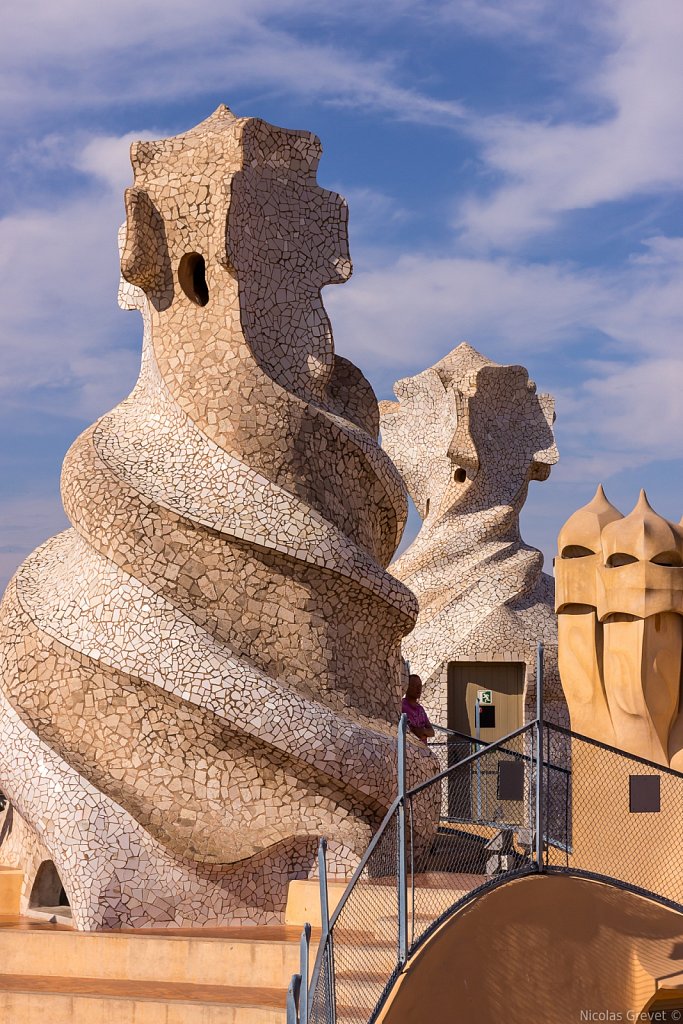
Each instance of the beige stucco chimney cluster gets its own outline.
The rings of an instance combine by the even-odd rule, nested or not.
[[[591,502],[572,515],[560,532],[556,574],[556,606],[558,614],[560,672],[574,730],[642,757],[681,770],[683,766],[683,718],[679,704],[683,642],[683,527],[658,516],[642,491],[636,507],[626,517],[611,504],[600,486]]]

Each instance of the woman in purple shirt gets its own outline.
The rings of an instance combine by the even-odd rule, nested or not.
[[[410,674],[407,690],[402,700],[402,712],[406,714],[410,731],[426,744],[428,739],[436,735],[425,710],[419,702],[422,690],[422,680],[418,674]]]

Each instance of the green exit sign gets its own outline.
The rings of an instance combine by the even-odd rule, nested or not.
[[[479,704],[483,706],[490,706],[494,704],[493,697],[493,690],[488,690],[482,689],[477,691],[477,699]]]

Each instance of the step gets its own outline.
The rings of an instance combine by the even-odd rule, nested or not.
[[[414,893],[410,875],[408,879],[408,904],[410,909],[414,901],[416,919],[424,923],[437,918],[461,898],[487,881],[487,876],[477,874],[432,873],[415,876]],[[384,937],[398,912],[396,887],[362,881],[354,891],[345,905],[338,920],[340,929],[357,931]]]
[[[397,961],[397,935],[392,936],[388,942],[373,941],[366,938],[360,940],[356,938],[349,940],[348,935],[340,934],[335,938],[335,952],[337,976],[345,985],[359,977],[370,980],[376,977],[383,977],[385,981],[396,967]]]
[[[0,1020],[20,1024],[33,1024],[43,1018],[51,1024],[286,1024],[286,991],[272,988],[177,984],[84,978],[57,979],[51,976],[1,974],[0,979]]]
[[[321,908],[320,883],[318,879],[305,879],[289,881],[285,918],[285,924],[303,927],[305,923],[309,923],[314,927],[321,928]],[[347,886],[347,881],[328,880],[328,902],[330,915],[334,912]]]
[[[24,875],[22,870],[0,866],[0,914],[14,915],[18,915],[20,911],[20,901]]]
[[[34,920],[38,920],[49,923],[57,923],[71,927],[73,924],[73,916],[70,906],[61,905],[56,907],[29,907],[25,909],[24,913],[26,917]]]
[[[7,976],[38,975],[66,980],[72,978],[135,982],[241,986],[286,989],[293,973],[298,972],[300,928],[277,926],[188,929],[166,929],[80,933],[67,927],[14,917],[0,919],[0,966]],[[312,939],[312,955],[317,948],[318,934]]]
[[[359,1002],[364,1005],[376,1002],[381,994],[396,963],[396,959],[394,956],[391,968],[381,973],[368,973],[358,972],[351,975],[336,975],[336,996],[340,1005]]]
[[[486,846],[487,838],[451,827],[438,832],[434,839],[428,852],[420,856],[421,870],[426,871],[440,867],[445,871],[454,872],[485,873],[488,853]]]

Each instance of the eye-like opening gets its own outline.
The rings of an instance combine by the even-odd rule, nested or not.
[[[181,288],[187,297],[198,306],[204,306],[208,303],[209,297],[208,286],[206,280],[206,266],[204,258],[200,253],[191,252],[186,254],[181,258],[178,270],[178,277]]]
[[[683,559],[678,551],[673,550],[660,553],[653,557],[650,561],[654,564],[669,567],[679,567],[683,566]]]
[[[638,560],[635,556],[622,552],[616,552],[609,556],[606,562],[606,566],[609,568],[618,567],[637,562]]]
[[[426,499],[425,512],[425,518],[427,518],[429,514],[430,506],[430,499],[428,498]]]
[[[454,472],[453,477],[454,481],[460,483],[464,483],[467,478],[466,470],[462,467],[458,467]]]
[[[580,558],[594,555],[594,552],[590,549],[584,546],[578,545],[567,545],[562,549],[561,556],[562,559]]]

